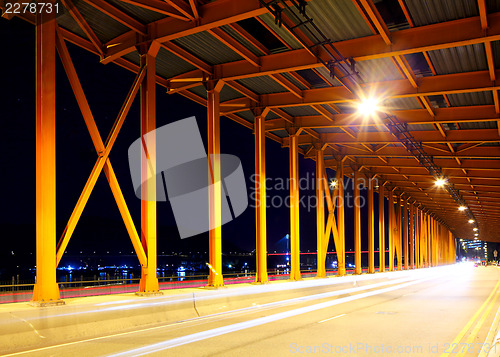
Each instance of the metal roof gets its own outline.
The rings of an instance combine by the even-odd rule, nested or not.
[[[151,39],[162,43],[156,59],[158,83],[201,104],[208,97],[201,80],[208,77],[225,80],[220,101],[234,100],[239,105],[226,116],[248,127],[253,123],[252,108],[267,106],[271,109],[266,119],[274,121],[267,135],[284,146],[288,145],[287,126],[301,126],[300,147],[313,159],[311,145],[321,140],[325,146],[325,157],[337,157],[340,149],[347,162],[356,162],[372,172],[381,172],[380,177],[406,195],[412,197],[455,229],[455,235],[465,235],[470,225],[461,223],[461,213],[456,212],[456,202],[446,195],[436,195],[431,201],[420,193],[433,187],[433,178],[381,121],[358,117],[354,104],[359,90],[346,84],[358,80],[351,71],[359,72],[364,81],[358,83],[363,92],[369,89],[381,98],[380,110],[394,114],[435,163],[446,173],[477,219],[479,226],[490,225],[500,232],[500,220],[497,214],[500,203],[500,181],[495,173],[500,167],[499,127],[500,109],[496,69],[500,66],[500,0],[486,0],[487,13],[480,11],[477,0],[405,0],[399,1],[307,0],[306,15],[313,21],[305,20],[295,7],[282,9],[282,20],[289,25],[278,26],[273,15],[257,0],[175,1],[187,10],[179,12],[172,7],[170,16],[162,3],[145,0],[136,3],[108,0],[113,17],[106,15],[93,0],[75,1],[76,9],[98,40],[93,42],[67,10],[56,19],[63,38],[101,56],[104,62],[115,62],[133,71],[139,70],[140,58],[136,48]],[[383,173],[396,158],[402,166],[402,176],[408,170],[408,180],[399,181]],[[331,44],[319,44],[311,34],[312,24],[329,40]],[[394,8],[383,16],[376,10],[383,5]],[[490,234],[483,239],[499,241],[500,237]],[[337,72],[348,63],[354,64],[352,69]],[[394,17],[396,13],[405,14],[405,22]],[[33,17],[19,16],[33,23]]]

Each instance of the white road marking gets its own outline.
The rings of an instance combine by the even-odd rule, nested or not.
[[[338,318],[346,315],[345,313],[340,315],[339,315],[323,320],[319,321],[318,323],[322,323]]]

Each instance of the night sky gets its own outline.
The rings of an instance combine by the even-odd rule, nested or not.
[[[35,265],[35,237],[35,27],[14,17],[11,21],[0,19],[0,35],[2,40],[1,77],[2,139],[1,143],[2,183],[3,188],[0,221],[2,240],[0,269],[13,265]],[[95,150],[59,59],[57,59],[57,147],[57,234],[59,239],[96,160]],[[102,173],[67,248],[70,254],[98,252],[115,254],[133,251],[132,246],[104,174]],[[101,65],[98,57],[68,43],[68,47],[103,140],[105,140],[134,78],[135,74],[113,64]],[[109,157],[138,230],[140,226],[140,201],[135,197],[129,171],[127,152],[129,146],[140,134],[139,97],[138,95]],[[221,152],[238,156],[242,162],[249,193],[254,189],[250,177],[254,172],[254,137],[251,131],[225,117],[221,117]],[[158,252],[208,251],[208,233],[180,240],[169,202],[159,202],[158,207]],[[206,108],[179,95],[168,95],[163,87],[157,86],[157,127],[195,115],[206,147]],[[251,251],[255,249],[255,210],[250,207],[239,217],[222,227],[223,251]],[[289,208],[284,207],[267,209],[268,251],[285,251],[287,242],[282,239],[289,231]],[[267,176],[273,180],[286,179],[289,175],[288,150],[272,140],[266,139]],[[314,207],[308,211],[301,208],[300,219],[301,251],[316,251],[316,215]],[[299,156],[300,177],[315,175],[315,162]],[[346,209],[346,249],[352,249],[353,233],[352,210]],[[268,191],[284,199],[289,191]],[[315,195],[312,189],[301,191],[301,195]],[[364,209],[361,214],[366,217]]]

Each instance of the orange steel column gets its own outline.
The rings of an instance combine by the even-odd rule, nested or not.
[[[415,231],[414,218],[414,214],[415,208],[413,204],[410,204],[409,217],[409,230],[410,228],[409,237],[410,245],[409,249],[410,263],[410,267],[411,269],[415,269]]]
[[[361,263],[361,214],[360,205],[361,197],[360,199],[359,176],[359,171],[356,169],[354,169],[354,175],[353,179],[354,187],[354,233],[355,267],[354,274],[362,274]]]
[[[336,247],[337,254],[338,268],[337,276],[344,276],[346,272],[345,265],[345,213],[344,208],[345,204],[344,189],[344,174],[343,159],[338,161],[337,172],[338,195],[337,204],[337,215],[338,233],[339,247]]]
[[[396,196],[396,206],[394,220],[395,226],[394,230],[395,236],[395,249],[398,263],[397,264],[397,270],[403,270],[402,257],[402,243],[403,239],[402,238],[403,216],[401,208],[402,199],[402,195]]]
[[[208,123],[208,143],[209,173],[209,183],[213,185],[209,192],[209,217],[210,227],[214,227],[209,232],[209,260],[210,268],[208,282],[208,287],[223,287],[222,262],[221,235],[222,204],[221,200],[222,194],[221,176],[220,155],[220,102],[219,95],[224,83],[221,81],[209,81],[207,84],[207,101]]]
[[[290,280],[301,280],[300,265],[300,247],[299,214],[299,202],[298,167],[298,135],[295,133],[290,134],[290,147],[289,151],[290,157],[290,215],[290,242],[291,249],[290,253],[291,257],[291,261]]]
[[[384,214],[385,210],[384,205],[384,186],[382,181],[379,184],[379,272],[385,272],[385,219]]]
[[[42,14],[36,15],[36,281],[33,293],[32,304],[36,306],[42,306],[65,303],[61,299],[56,278],[56,156],[55,147],[56,143],[55,134],[56,117],[55,110],[55,56],[56,24],[54,14]]]
[[[267,205],[266,198],[266,174],[265,151],[265,114],[260,113],[256,113],[254,122],[255,140],[255,165],[256,179],[255,183],[256,201],[256,274],[255,283],[268,283],[267,264],[267,233],[266,210]]]
[[[421,250],[421,267],[427,267],[427,229],[425,216],[425,212],[421,209],[421,223],[420,227],[421,239],[421,246],[420,244]]]
[[[389,211],[388,209],[389,217],[388,221],[389,227],[389,271],[393,271],[394,269],[394,256],[395,252],[394,245],[394,240],[395,236],[394,231],[394,213],[395,215],[394,208],[394,200],[393,189],[389,190]]]
[[[409,255],[408,233],[409,225],[408,202],[407,200],[404,204],[402,211],[402,217],[401,222],[403,231],[403,235],[404,257],[405,263],[404,267],[406,271],[410,268]]]
[[[374,183],[372,179],[368,179],[368,190],[367,194],[368,196],[367,200],[368,202],[368,273],[375,273],[374,258],[374,198],[373,193],[374,189],[373,187]]]
[[[325,195],[324,188],[324,180],[326,179],[324,176],[324,152],[321,148],[317,148],[316,153],[316,193],[317,203],[316,207],[317,225],[317,277],[320,278],[326,277],[326,269],[325,265],[326,261],[326,249],[324,249],[325,233],[325,218],[324,195]]]
[[[141,57],[141,67],[146,67],[146,75],[141,85],[141,89],[140,93],[141,97],[141,137],[145,139],[144,148],[147,148],[146,159],[141,154],[141,172],[143,185],[141,187],[141,197],[156,197],[156,181],[155,176],[149,178],[148,171],[156,172],[156,137],[154,132],[156,128],[156,74],[155,57],[156,53],[149,53],[146,51]],[[157,273],[157,210],[156,201],[152,200],[141,199],[141,242],[147,257],[147,266],[142,266],[141,278],[139,286],[139,290],[137,294],[142,295],[160,294]]]
[[[421,268],[421,239],[420,218],[420,210],[417,206],[415,209],[415,252],[416,268]]]
[[[426,254],[427,260],[426,258],[427,264],[426,263],[427,268],[432,266],[431,255],[431,238],[430,221],[430,217],[428,213],[426,211],[425,215],[426,227]]]

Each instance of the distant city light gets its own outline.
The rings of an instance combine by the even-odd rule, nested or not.
[[[447,182],[444,178],[438,178],[440,179],[436,179],[435,184],[435,186],[439,187],[443,187]]]
[[[465,206],[461,206],[457,209],[460,211],[464,211],[468,208]]]
[[[358,109],[358,113],[364,116],[371,116],[375,114],[375,113],[378,109],[378,102],[376,99],[372,98],[366,98],[358,104],[357,111]]]

